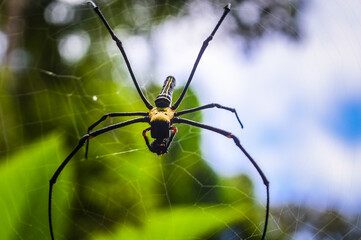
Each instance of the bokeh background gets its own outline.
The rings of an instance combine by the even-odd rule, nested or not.
[[[236,108],[245,128],[241,129],[233,114],[216,109],[190,114],[185,117],[233,132],[262,168],[270,182],[271,208],[267,239],[361,239],[361,233],[361,175],[361,14],[361,3],[357,0],[338,1],[334,0],[234,0],[231,11],[206,51],[180,110],[213,102]],[[136,92],[119,51],[94,11],[82,0],[35,1],[25,0],[2,0],[0,4],[0,215],[0,239],[50,239],[47,216],[49,179],[91,125],[107,112],[145,111],[145,107]],[[160,157],[148,152],[141,133],[147,124],[137,124],[102,135],[91,141],[89,158],[85,161],[83,148],[67,166],[54,187],[53,215],[55,239],[260,239],[264,224],[265,204],[265,188],[259,175],[247,159],[229,139],[188,126],[181,126],[168,154]],[[177,80],[176,99],[187,79],[203,40],[207,37],[222,13],[226,1],[100,1],[96,2],[123,43],[140,85],[149,101],[154,101],[166,76],[173,75]],[[129,118],[106,120],[100,128]]]

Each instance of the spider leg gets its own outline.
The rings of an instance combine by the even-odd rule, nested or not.
[[[170,128],[172,132],[171,134],[171,138],[170,136],[168,143],[167,141],[167,147],[166,145],[167,149],[168,149],[171,143],[172,142],[175,135],[178,131],[177,127],[172,127]]]
[[[112,38],[115,42],[119,49],[124,59],[134,84],[141,98],[145,104],[148,109],[152,109],[153,107],[145,97],[141,89],[140,88],[138,83],[136,79],[129,61],[124,49],[122,43],[114,33],[101,11],[92,0],[87,2],[92,6],[94,10],[100,18],[109,32]]]
[[[147,146],[150,151],[152,152],[152,148],[151,148],[149,140],[146,134],[147,134],[147,132],[151,130],[150,126],[149,128],[145,129],[142,134],[145,140]]]
[[[56,182],[59,176],[65,167],[72,158],[85,143],[86,141],[99,135],[110,131],[119,128],[136,123],[143,122],[149,122],[149,118],[147,117],[141,117],[143,118],[138,118],[119,123],[100,129],[85,135],[80,139],[78,144],[74,149],[61,164],[55,172],[49,182],[49,192],[48,211],[49,223],[51,239],[54,240],[53,228],[52,221],[51,212],[52,194],[53,186]]]
[[[266,234],[268,222],[269,212],[269,182],[261,169],[256,162],[243,147],[240,143],[239,139],[231,133],[224,130],[200,123],[186,119],[180,118],[174,118],[172,123],[182,123],[208,130],[218,133],[229,138],[232,138],[237,147],[244,153],[256,169],[257,171],[261,177],[265,186],[266,186],[267,197],[266,208],[265,223],[263,232],[262,237],[261,239],[264,240]]]
[[[242,129],[243,127],[243,125],[239,118],[239,117],[235,109],[233,108],[228,107],[215,103],[211,103],[206,105],[194,108],[181,111],[175,113],[175,116],[179,116],[185,114],[194,112],[210,108],[214,108],[214,107],[226,110],[234,113],[238,121],[241,126]]]
[[[222,16],[221,17],[210,35],[204,41],[201,48],[199,53],[194,64],[191,72],[186,84],[180,96],[173,106],[170,108],[173,110],[177,109],[179,105],[183,99],[185,94],[186,93],[191,82],[193,78],[194,74],[201,59],[203,54],[207,47],[209,43],[213,38],[216,32],[226,16],[229,13],[231,4],[230,3],[224,7],[224,11]]]
[[[104,115],[97,121],[89,127],[87,133],[89,134],[92,129],[108,118],[114,117],[129,116],[146,116],[150,113],[142,112],[123,112],[119,113],[109,113]],[[89,139],[87,139],[86,142],[85,159],[87,159],[89,147]]]

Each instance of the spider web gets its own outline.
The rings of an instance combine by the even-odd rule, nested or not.
[[[322,51],[312,54],[320,71],[331,66],[322,64],[322,60],[335,57],[344,58],[343,50],[348,49],[353,53],[345,66],[348,80],[340,83],[340,77],[331,82],[343,100],[331,99],[336,109],[351,109],[350,119],[321,122],[335,137],[324,136],[314,124],[309,124],[319,138],[311,143],[321,150],[306,149],[303,155],[294,149],[304,145],[284,135],[280,127],[290,121],[297,127],[312,120],[302,115],[308,111],[318,111],[329,100],[327,96],[315,97],[325,85],[319,82],[301,86],[296,76],[290,84],[275,78],[282,77],[292,78],[294,66],[286,70],[274,62],[290,57],[283,51],[282,44],[294,48],[308,39],[310,24],[304,18],[323,5],[319,2],[299,7],[300,1],[291,1],[288,6],[295,9],[304,23],[304,29],[274,10],[263,23],[257,18],[263,1],[242,1],[234,4],[232,11],[240,15],[229,16],[219,30],[202,60],[191,87],[180,107],[186,109],[213,102],[236,108],[245,126],[242,131],[233,114],[216,109],[187,115],[183,117],[234,132],[257,161],[270,181],[271,205],[267,239],[359,239],[361,235],[358,180],[356,169],[360,166],[359,122],[350,130],[346,129],[342,133],[334,132],[342,123],[352,124],[360,109],[357,86],[358,72],[353,70],[353,62],[360,58],[360,45],[347,38],[349,49],[330,41],[337,52],[324,57]],[[167,155],[159,157],[149,152],[140,133],[148,125],[141,123],[98,136],[90,142],[89,159],[84,159],[84,148],[72,159],[54,186],[53,214],[55,239],[260,239],[264,224],[265,204],[265,188],[260,177],[247,159],[228,138],[187,126],[181,126]],[[4,41],[6,29],[0,28],[1,49],[11,49],[17,36],[30,31],[40,37],[17,39],[19,46],[9,53],[0,52],[3,66],[1,70],[1,153],[3,161],[3,183],[10,198],[2,197],[5,226],[10,225],[8,239],[49,239],[46,213],[48,182],[55,170],[76,145],[89,126],[106,113],[141,111],[146,109],[135,90],[118,49],[91,8],[64,1],[33,4],[34,11],[13,13],[4,10],[10,5],[6,1],[0,4],[4,13],[3,27],[10,18],[25,23],[22,28],[7,30],[7,35],[15,38]],[[149,101],[155,99],[166,76],[173,74],[180,89],[184,85],[202,42],[220,16],[224,2],[173,2],[151,3],[144,1],[133,4],[109,1],[97,3],[123,43],[140,85]],[[294,101],[285,106],[281,104],[286,98],[276,97],[293,95],[297,87],[308,93],[306,97],[321,104],[312,108]],[[358,20],[351,3],[337,4],[346,23],[353,24]],[[44,173],[35,185],[27,184],[14,187],[16,182],[30,182],[37,174],[36,170]],[[25,208],[17,206],[17,189],[25,192]],[[125,117],[106,119],[98,128],[129,119]],[[32,160],[34,165],[12,166],[12,162]],[[293,134],[309,140],[310,136],[286,127]],[[28,153],[28,149],[40,146],[40,156]],[[340,112],[325,112],[321,113],[321,121]],[[267,50],[276,48],[278,55],[272,55],[273,61],[268,59]],[[325,36],[334,39],[333,33],[325,22]],[[332,167],[322,164],[323,154],[329,157]],[[321,168],[331,175],[324,178],[311,176],[324,173]],[[349,164],[337,169],[340,163],[334,159],[341,159]],[[264,64],[268,66],[259,73],[255,67]],[[327,154],[322,150],[332,147],[337,149]],[[7,200],[14,206],[14,210],[7,209]],[[297,109],[287,113],[280,107]],[[351,137],[342,135],[348,131],[354,133]],[[174,94],[175,99],[181,94],[179,88]],[[45,18],[45,27],[37,21]],[[305,170],[305,174],[299,174],[297,168]],[[361,40],[357,32],[352,38]],[[242,14],[247,14],[248,18],[242,20]],[[281,23],[279,28],[271,25],[276,23]],[[335,18],[337,13],[328,9]],[[239,29],[241,19],[245,25]],[[317,182],[305,181],[307,177]],[[311,168],[302,167],[303,162]],[[256,27],[250,31],[253,22]]]

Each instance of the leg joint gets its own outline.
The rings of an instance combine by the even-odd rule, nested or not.
[[[146,139],[147,135],[146,137],[147,132],[151,130],[151,128],[146,128],[148,129],[144,129],[142,133],[143,137],[145,137]]]
[[[90,132],[89,134],[84,135],[79,141],[79,145],[83,145],[86,141],[95,137],[96,136],[92,136]]]
[[[214,107],[224,109],[230,111],[234,113],[236,112],[235,108],[233,108],[227,107],[217,103],[212,103],[211,105]]]
[[[208,36],[206,40],[204,40],[203,45],[203,46],[207,46],[209,43],[213,38],[213,37],[211,34],[209,37]]]

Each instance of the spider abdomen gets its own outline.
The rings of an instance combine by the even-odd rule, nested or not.
[[[169,107],[172,102],[172,96],[176,83],[176,81],[174,77],[172,76],[168,76],[164,82],[164,84],[160,93],[155,100],[155,103],[157,107],[159,107],[164,108]]]

